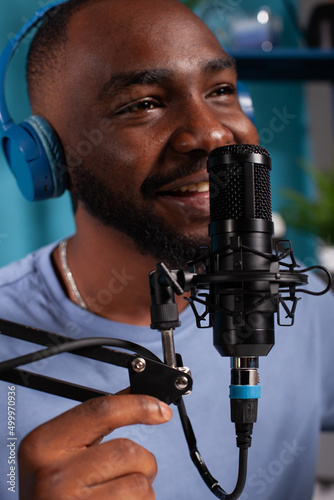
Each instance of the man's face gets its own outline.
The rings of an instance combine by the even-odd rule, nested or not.
[[[236,92],[236,73],[232,62],[206,27],[182,5],[175,2],[151,0],[116,0],[88,6],[75,15],[70,24],[66,63],[54,118],[67,155],[73,185],[88,212],[105,224],[128,234],[144,253],[152,253],[156,257],[175,261],[174,257],[160,254],[168,243],[174,245],[173,255],[187,244],[194,247],[207,241],[209,210],[208,175],[206,169],[207,156],[212,149],[228,144],[257,142],[257,134],[252,124],[241,111]],[[182,258],[190,258],[189,247]]]

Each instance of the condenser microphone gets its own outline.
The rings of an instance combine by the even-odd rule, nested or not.
[[[283,325],[292,326],[297,302],[296,292],[304,290],[296,287],[308,284],[308,277],[304,272],[316,268],[325,272],[328,278],[326,288],[320,292],[304,291],[313,295],[321,295],[331,288],[331,275],[319,265],[298,271],[290,242],[283,239],[284,249],[280,252],[278,243],[273,247],[274,226],[272,220],[270,175],[271,169],[271,158],[266,149],[256,145],[230,145],[214,149],[209,155],[207,166],[209,175],[210,207],[209,235],[211,239],[211,247],[199,247],[197,257],[188,263],[188,269],[169,270],[164,263],[157,264],[157,269],[150,274],[152,329],[161,330],[165,362],[180,372],[176,385],[183,386],[182,365],[175,353],[173,338],[173,328],[179,324],[174,294],[190,293],[186,300],[190,303],[199,328],[213,327],[213,339],[215,347],[221,355],[231,357],[231,372],[230,397],[231,421],[235,423],[236,443],[240,450],[238,479],[234,491],[228,495],[208,470],[197,448],[195,436],[181,399],[177,403],[191,458],[203,479],[215,496],[222,499],[237,499],[242,494],[246,478],[248,449],[251,445],[253,425],[257,419],[258,400],[261,395],[258,370],[259,356],[266,356],[274,344],[275,313],[277,313],[277,324],[282,325],[279,312],[281,306],[290,322]],[[201,304],[201,309],[197,311],[196,304]]]
[[[279,272],[278,260],[273,259],[273,238],[274,226],[272,220],[270,175],[271,169],[271,159],[267,150],[261,146],[244,144],[219,147],[210,153],[208,160],[210,195],[210,215],[209,234],[211,238],[211,264],[210,275],[218,278],[210,283],[210,302],[214,308],[212,318],[214,345],[221,355],[236,357],[254,357],[267,355],[274,344],[274,314],[277,309],[276,295],[278,291],[278,284],[269,278]]]

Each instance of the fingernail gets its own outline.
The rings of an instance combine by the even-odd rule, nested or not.
[[[173,414],[171,409],[168,405],[163,402],[159,401],[160,409],[163,416],[166,421],[171,419],[172,415]]]

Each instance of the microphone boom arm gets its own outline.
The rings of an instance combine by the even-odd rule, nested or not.
[[[36,352],[5,361],[0,363],[0,379],[12,383],[74,400],[85,401],[91,398],[108,394],[97,390],[81,386],[24,370],[19,370],[15,368],[35,361],[66,352],[128,369],[131,390],[132,394],[147,394],[158,398],[168,404],[176,401],[183,395],[190,391],[192,387],[192,379],[189,371],[180,366],[173,368],[161,362],[159,358],[143,347],[130,342],[109,338],[89,338],[76,340],[57,334],[35,329],[5,320],[0,319],[0,334],[46,346],[46,348]],[[118,347],[136,352],[132,354],[102,347],[107,345]]]

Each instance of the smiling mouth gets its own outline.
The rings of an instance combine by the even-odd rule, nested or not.
[[[174,187],[176,188],[167,189],[158,193],[160,200],[168,211],[173,210],[177,210],[178,213],[184,216],[198,218],[207,220],[210,212],[209,201],[209,181],[199,181],[201,182],[187,184]]]
[[[186,193],[190,193],[195,192],[199,193],[208,192],[209,190],[209,183],[207,182],[198,182],[200,183],[186,185],[175,189],[176,190],[172,190],[173,193],[182,193],[180,194]]]
[[[184,196],[188,194],[195,193],[208,193],[209,191],[209,182],[205,181],[195,183],[178,187],[167,191],[163,191],[159,192],[160,195],[179,196]]]

